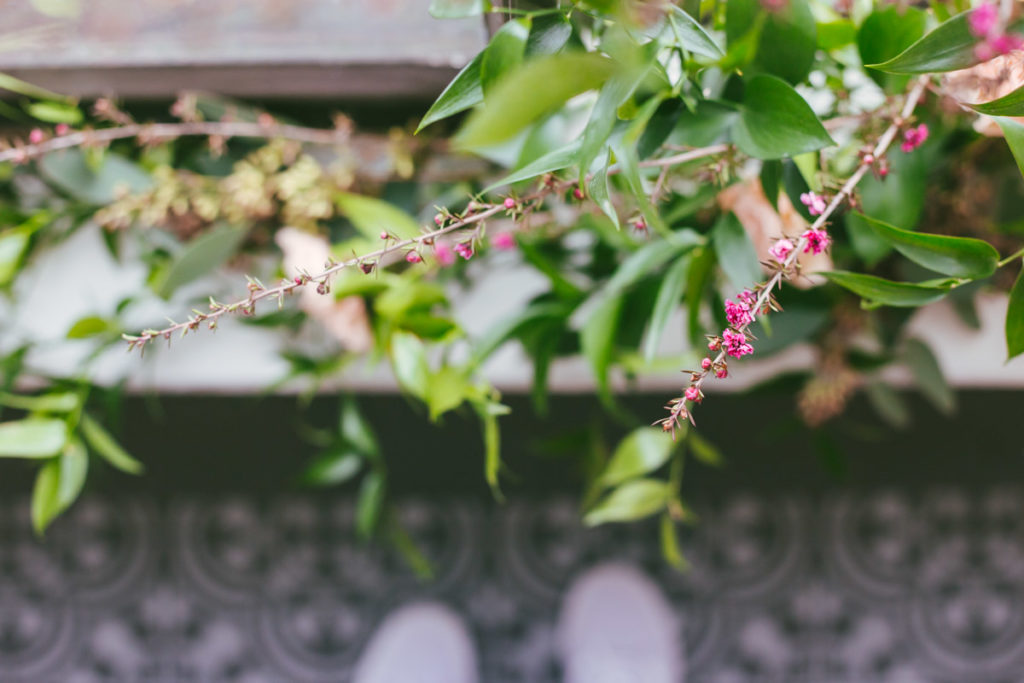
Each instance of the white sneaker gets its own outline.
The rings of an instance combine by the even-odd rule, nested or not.
[[[558,628],[558,644],[563,659],[565,683],[683,683],[685,668],[678,621],[657,586],[641,572],[629,566],[608,564],[591,569],[573,583],[563,605]]]
[[[477,683],[477,664],[472,640],[461,619],[451,609],[439,604],[425,603],[404,607],[389,615],[370,640],[355,669],[353,683]]]

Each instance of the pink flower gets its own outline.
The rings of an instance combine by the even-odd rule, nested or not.
[[[725,310],[727,319],[730,325],[737,328],[741,328],[750,324],[753,320],[749,306],[745,303],[738,303],[728,299],[725,303]]]
[[[572,196],[573,194],[574,199],[579,200],[583,200],[585,196],[583,190],[578,187],[573,190]]]
[[[61,136],[68,134],[70,131],[70,126],[65,123],[59,123],[55,129],[56,135]]]
[[[646,233],[648,228],[646,221],[642,218],[638,218],[633,222],[633,227],[637,232]]]
[[[455,250],[463,259],[468,260],[473,256],[473,250],[472,245],[468,242],[458,243],[454,248]]]
[[[729,329],[725,329],[722,334],[722,344],[727,354],[737,358],[753,353],[753,347],[748,343],[744,333]]]
[[[508,232],[504,232],[493,235],[491,238],[491,244],[494,248],[505,251],[515,249],[516,245],[515,239],[512,233]]]
[[[434,220],[435,224],[440,227],[445,223],[445,217],[441,213],[435,214]]]
[[[716,378],[723,379],[728,376],[728,372],[726,367],[723,365],[717,369],[716,368],[715,374]]]
[[[821,229],[809,229],[801,235],[807,242],[803,252],[810,252],[814,254],[819,254],[826,250],[831,245],[831,238],[825,230]]]
[[[827,209],[827,204],[824,198],[813,192],[808,192],[800,195],[801,202],[808,208],[808,212],[813,216],[821,215]]]
[[[998,20],[998,7],[994,4],[984,4],[969,14],[968,21],[971,32],[977,37],[985,38],[989,36],[997,26]]]
[[[915,128],[908,129],[904,134],[904,140],[901,145],[901,149],[904,153],[908,153],[916,149],[927,140],[929,134],[929,130],[926,124],[923,123]]]
[[[686,399],[695,402],[699,402],[700,398],[700,394],[699,390],[695,387],[691,386],[686,389],[684,395]]]
[[[37,145],[43,142],[45,138],[45,135],[41,129],[37,128],[33,128],[29,134],[29,142],[34,145]]]
[[[445,267],[450,266],[455,263],[455,255],[451,248],[445,243],[436,243],[434,247],[434,255],[440,265]]]
[[[705,357],[701,362],[701,366],[703,370],[708,370],[711,366],[713,361],[709,358]]]
[[[749,289],[746,289],[738,295],[737,294],[737,299],[744,304],[749,307],[753,306],[756,300],[756,298],[753,294]]]
[[[1004,55],[1013,51],[1022,49],[1024,42],[1021,37],[1015,34],[1004,34],[993,38],[988,42],[995,54]]]
[[[422,262],[422,258],[418,252],[414,251],[409,251],[406,255],[405,260],[409,263],[414,264]]]
[[[793,243],[788,239],[781,239],[774,244],[769,250],[770,255],[780,263],[784,263],[794,249]]]
[[[507,197],[503,203],[504,208],[508,210],[513,210],[516,206],[516,202],[512,197]]]

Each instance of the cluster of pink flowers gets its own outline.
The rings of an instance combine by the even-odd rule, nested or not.
[[[998,7],[993,3],[985,3],[972,12],[968,18],[969,27],[973,35],[982,40],[975,47],[975,56],[982,61],[987,61],[999,55],[1003,55],[1024,48],[1024,40],[1019,35],[1007,33],[1000,20]]]
[[[747,299],[742,293],[739,297],[740,301],[727,300],[725,303],[725,310],[727,319],[730,325],[737,328],[745,327],[753,322],[753,317],[751,311],[750,304]],[[750,290],[746,290],[743,294],[748,294]]]
[[[440,265],[444,267],[451,266],[455,261],[455,255],[451,248],[445,243],[439,242],[434,245],[434,255]]]
[[[904,153],[908,153],[920,147],[927,139],[929,135],[929,130],[926,124],[922,123],[916,127],[909,128],[904,134],[904,139],[901,145],[901,149]]]
[[[722,346],[727,355],[737,358],[753,353],[753,346],[747,342],[747,337],[743,332],[730,329],[725,329],[722,334]]]
[[[800,195],[801,202],[808,208],[808,212],[813,216],[821,215],[825,212],[827,205],[825,198],[813,192],[807,192]]]
[[[454,248],[455,252],[459,254],[463,259],[468,260],[472,257],[474,253],[472,245],[469,241],[456,244]]]
[[[505,251],[515,249],[516,245],[515,238],[511,232],[501,232],[492,236],[490,240],[492,246],[497,249]]]
[[[831,244],[831,239],[827,232],[823,229],[809,229],[802,234],[802,238],[806,240],[806,245],[804,249],[805,253],[819,254],[825,251]]]
[[[422,262],[422,258],[417,251],[409,251],[406,255],[405,260],[409,263],[414,264]]]
[[[784,263],[794,249],[795,247],[790,240],[785,238],[779,240],[769,248],[769,254],[780,263]]]

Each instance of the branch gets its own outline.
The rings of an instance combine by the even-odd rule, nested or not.
[[[905,122],[910,118],[927,88],[929,81],[928,76],[922,76],[916,81],[906,97],[902,110],[880,137],[869,155],[863,156],[857,169],[846,181],[824,210],[800,238],[769,280],[755,288],[759,294],[749,307],[750,315],[748,321],[730,328],[741,335],[755,322],[758,316],[779,309],[773,301],[772,292],[788,274],[794,272],[799,256],[809,245],[808,233],[821,231],[840,205],[851,197],[856,187],[877,160],[883,159]],[[709,350],[718,349],[718,354],[713,360],[706,358],[700,370],[691,372],[690,384],[683,396],[672,399],[666,407],[669,412],[669,416],[658,421],[666,431],[674,431],[681,419],[694,420],[687,405],[701,402],[703,397],[702,386],[712,372],[722,378],[727,376],[726,348],[719,337],[712,335]]]

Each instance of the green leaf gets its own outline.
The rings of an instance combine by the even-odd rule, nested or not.
[[[681,298],[684,292],[692,260],[688,254],[679,258],[667,271],[661,283],[645,337],[644,357],[647,362],[652,361],[655,357],[662,334],[672,312],[679,306]]]
[[[786,82],[773,76],[759,75],[750,79],[746,85],[739,117],[734,120],[732,134],[737,147],[747,155],[761,159],[775,159],[817,150],[835,144],[804,99]]]
[[[87,316],[76,321],[68,331],[66,337],[69,339],[82,339],[97,336],[111,331],[114,327],[111,322],[99,316]]]
[[[51,152],[38,159],[38,167],[42,176],[76,199],[94,205],[103,205],[111,203],[125,193],[140,193],[152,188],[153,179],[142,167],[116,153],[105,151],[98,167],[91,166],[82,149],[73,148]]]
[[[604,214],[611,220],[616,229],[620,229],[620,222],[618,214],[610,197],[610,193],[608,177],[608,171],[611,161],[611,149],[606,152],[606,159],[593,174],[587,186],[589,196],[601,209]]]
[[[682,9],[674,5],[670,5],[668,17],[679,46],[695,54],[716,60],[724,57],[725,53],[717,43],[707,32],[701,24]]]
[[[713,466],[721,466],[724,462],[724,458],[720,451],[712,444],[701,436],[697,431],[690,431],[686,438],[686,443],[697,459],[705,464]]]
[[[561,302],[534,302],[518,313],[501,321],[490,329],[486,333],[474,346],[470,366],[475,367],[486,360],[492,353],[506,342],[543,321],[551,321],[564,320],[571,312],[572,308]]]
[[[487,0],[431,0],[428,11],[434,17],[439,19],[460,18],[478,16],[491,9],[491,3]]]
[[[435,421],[443,414],[461,405],[470,393],[472,388],[465,374],[461,369],[446,365],[435,372],[429,373],[426,386],[424,400],[428,408],[431,420]]]
[[[594,159],[596,159],[602,147],[606,145],[613,129],[618,120],[618,111],[620,107],[641,83],[649,69],[645,67],[619,71],[603,85],[584,131],[577,161],[581,178],[586,176]]]
[[[514,136],[544,114],[563,105],[571,97],[600,86],[611,74],[614,68],[612,61],[595,53],[561,53],[530,60],[501,80],[482,107],[472,115],[454,141],[457,148],[470,149],[498,144]]]
[[[668,482],[652,479],[640,479],[627,482],[613,490],[602,500],[585,514],[584,523],[588,526],[594,526],[610,522],[622,522],[638,520],[663,510],[673,494]]]
[[[955,394],[947,382],[937,360],[929,347],[917,339],[910,339],[904,345],[902,355],[903,362],[910,369],[922,394],[941,412],[948,415],[956,409],[956,398]]]
[[[171,263],[152,284],[153,290],[161,297],[168,298],[180,287],[191,282],[223,265],[235,254],[248,233],[247,229],[226,225],[222,225],[189,242],[181,252],[175,256]]]
[[[624,297],[620,295],[606,299],[593,311],[585,323],[580,333],[580,341],[582,353],[589,363],[595,377],[599,397],[607,404],[611,404],[611,396],[609,370],[614,353],[615,341],[619,320],[623,309]]]
[[[969,21],[970,12],[964,12],[946,21],[914,43],[896,57],[881,63],[865,65],[884,72],[902,74],[926,74],[952,71],[967,68],[981,61],[975,56],[975,47],[979,40],[970,30]]]
[[[861,214],[860,219],[866,222],[881,239],[890,244],[909,259],[931,270],[954,277],[977,279],[987,277],[995,272],[999,258],[999,252],[988,243],[978,239],[921,233],[903,230]]]
[[[489,95],[495,85],[502,76],[517,67],[522,61],[529,31],[530,21],[526,19],[514,19],[507,22],[494,34],[488,46],[484,51],[480,71],[481,84],[485,98]]]
[[[854,23],[848,19],[840,19],[840,20],[823,23],[818,24],[818,44],[821,49],[829,52],[836,50],[852,43],[857,39],[857,29]]]
[[[60,466],[58,460],[55,458],[50,460],[40,468],[36,478],[32,494],[31,513],[33,528],[37,535],[42,536],[47,526],[60,512],[58,497],[58,490],[60,482]]]
[[[379,445],[371,427],[359,410],[355,400],[348,397],[343,403],[339,423],[339,434],[345,443],[355,448],[360,455],[371,457],[379,456]]]
[[[59,481],[57,493],[57,500],[60,512],[67,509],[79,496],[84,486],[88,470],[88,456],[84,445],[79,439],[74,439],[68,442],[58,459],[59,469]]]
[[[21,420],[0,423],[0,457],[33,458],[46,458],[54,456],[62,450],[67,442],[67,429],[63,420],[30,418]]]
[[[676,532],[675,523],[670,515],[667,512],[660,517],[660,538],[662,555],[666,562],[675,569],[679,571],[685,571],[689,565],[682,553],[679,544]]]
[[[952,285],[946,284],[941,286],[896,282],[874,276],[843,271],[830,271],[819,273],[836,284],[857,294],[870,303],[899,307],[917,307],[939,300],[947,294]]]
[[[483,51],[460,71],[432,105],[416,129],[416,133],[432,123],[444,119],[473,107],[483,101],[483,90],[481,82],[481,68],[485,52]]]
[[[360,455],[344,449],[328,451],[316,459],[306,470],[303,475],[304,482],[318,486],[335,486],[350,480],[362,470],[364,460]]]
[[[622,440],[612,455],[599,479],[601,486],[613,487],[624,482],[655,471],[668,461],[675,446],[672,436],[661,429],[652,427],[642,427],[633,431]]]
[[[32,232],[19,227],[20,228],[11,228],[0,232],[0,287],[5,287],[11,283],[18,272],[24,257],[27,253],[31,238]]]
[[[400,332],[391,336],[391,355],[392,365],[396,380],[401,388],[417,398],[424,399],[428,380],[430,372],[422,342],[414,335]]]
[[[80,424],[81,432],[91,449],[115,468],[130,474],[140,474],[144,468],[141,462],[132,457],[102,426],[88,415],[83,413]]]
[[[1024,125],[1008,118],[995,117],[996,122],[1000,127],[1013,156],[1017,163],[1019,169],[1024,175]]]
[[[802,82],[807,76],[813,63],[818,41],[816,23],[807,0],[788,0],[784,9],[774,12],[765,12],[758,0],[730,0],[726,5],[726,30],[729,47],[740,44],[757,30],[758,21],[764,21],[763,26],[756,36],[756,48],[751,65],[752,70],[763,71],[780,77],[792,83]]]
[[[906,49],[925,34],[927,26],[927,14],[922,10],[912,7],[902,7],[891,6],[877,9],[864,20],[857,34],[857,45],[863,64],[878,64],[893,58]],[[869,70],[868,74],[877,82],[891,91],[904,88],[908,77],[882,73],[876,70]]]
[[[722,215],[711,231],[711,240],[720,265],[736,293],[752,286],[763,278],[763,272],[754,246],[748,234],[734,214],[729,213]]]
[[[1005,325],[1005,334],[1008,352],[1007,361],[1024,352],[1024,272],[1023,270],[1016,280],[1010,292]]]
[[[579,154],[580,139],[577,139],[565,146],[554,150],[538,158],[491,185],[484,190],[485,194],[499,187],[535,178],[546,173],[561,170],[572,165]]]
[[[874,409],[883,420],[896,429],[906,428],[910,422],[910,413],[903,398],[889,385],[881,381],[873,381],[865,384],[865,393],[870,403]]]
[[[1010,93],[995,100],[986,103],[972,104],[966,104],[971,108],[980,113],[993,116],[1024,116],[1024,86],[1021,86]]]
[[[638,282],[654,274],[668,262],[680,255],[690,251],[703,243],[703,238],[697,233],[691,230],[682,230],[671,234],[665,239],[650,242],[629,255],[618,267],[608,281],[592,295],[589,305],[597,305],[593,302],[602,302],[618,296]]]
[[[482,425],[485,453],[484,471],[486,480],[496,500],[503,501],[505,497],[501,491],[499,477],[502,464],[500,457],[500,432],[497,417],[507,412],[507,408],[499,403],[486,401],[474,403],[474,407],[479,416]]]
[[[386,483],[383,473],[376,471],[371,471],[363,478],[357,502],[356,517],[356,530],[359,538],[365,541],[372,537],[379,522],[385,499]]]
[[[339,209],[366,238],[380,242],[380,236],[383,231],[402,239],[409,239],[419,236],[421,232],[419,223],[411,216],[397,207],[385,201],[360,195],[342,192],[337,195],[336,201]]]
[[[78,394],[73,392],[55,392],[32,396],[17,395],[6,393],[0,393],[0,405],[25,411],[34,412],[68,413],[77,409],[80,403],[80,398]]]
[[[64,95],[53,92],[6,74],[0,73],[0,89],[9,91],[26,96],[45,100],[64,101],[70,101],[70,98]]]
[[[562,14],[549,14],[534,17],[525,50],[526,56],[536,56],[554,54],[564,47],[572,33],[572,27],[567,17]]]
[[[62,102],[45,101],[29,103],[26,107],[27,113],[34,118],[47,123],[77,125],[83,121],[83,115],[78,106],[70,103]]]

